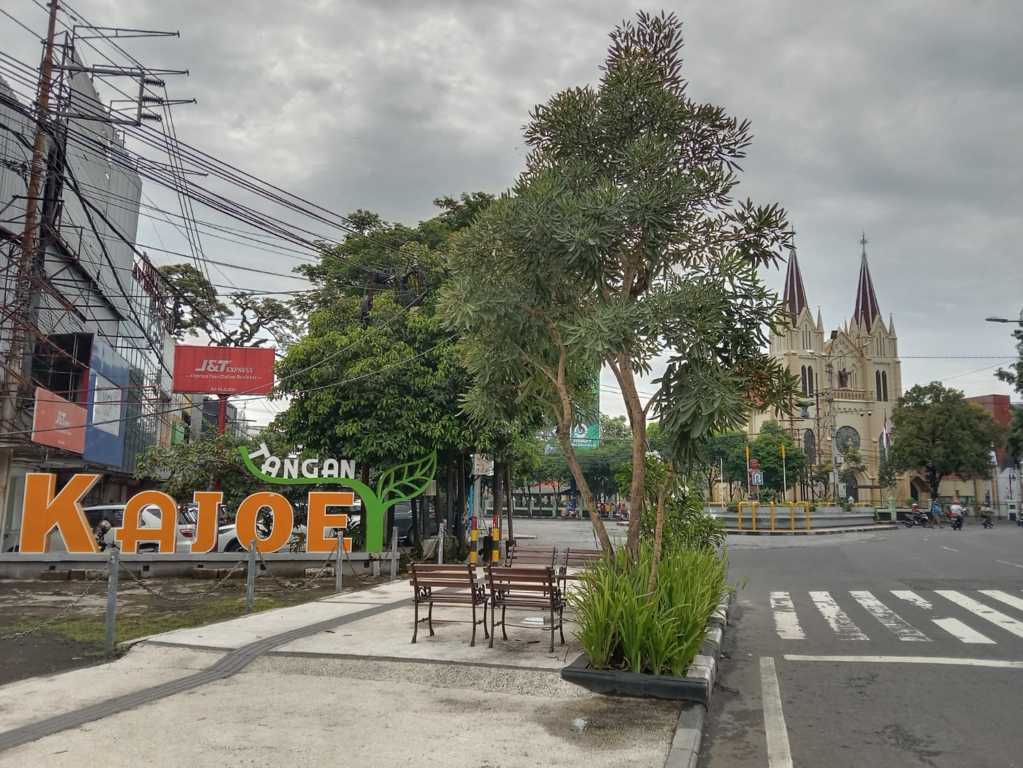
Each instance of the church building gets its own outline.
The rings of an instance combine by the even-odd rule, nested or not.
[[[759,412],[752,415],[748,428],[752,438],[766,421],[775,420],[784,426],[803,448],[811,465],[841,468],[846,451],[857,448],[864,468],[852,482],[842,483],[833,475],[828,488],[817,487],[812,494],[880,503],[883,496],[878,484],[879,468],[890,441],[891,412],[902,391],[897,335],[892,317],[884,321],[870,274],[864,236],[861,240],[862,253],[852,318],[826,333],[819,306],[814,318],[810,310],[796,252],[792,251],[788,263],[783,296],[789,322],[785,328],[772,334],[769,350],[798,380],[802,396],[793,413]],[[810,489],[804,486],[802,496],[811,499]]]

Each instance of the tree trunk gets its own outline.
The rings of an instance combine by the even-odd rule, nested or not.
[[[628,552],[633,556],[638,554],[641,518],[644,506],[645,465],[646,445],[646,416],[639,398],[632,370],[627,359],[620,354],[615,362],[611,367],[617,378],[626,407],[632,432],[632,477],[630,491],[630,512],[627,543]]]
[[[567,427],[564,422],[557,430],[557,437],[566,458],[567,463],[583,499],[583,505],[590,510],[590,519],[596,537],[603,551],[609,555],[613,553],[610,540],[599,514],[595,513],[592,494],[578,462],[576,454],[571,442],[571,422],[567,421]]]
[[[507,538],[510,545],[514,544],[513,520],[514,506],[514,498],[511,469],[510,463],[506,462],[504,466],[505,474],[505,484],[507,504]]]
[[[651,571],[648,583],[647,591],[652,592],[656,585],[657,574],[658,566],[661,555],[663,536],[663,531],[665,512],[665,499],[668,485],[667,481],[662,487],[658,489],[656,508],[656,515],[655,530]]]
[[[498,527],[500,527],[500,518],[502,510],[504,497],[504,481],[503,462],[499,461],[495,461],[494,465],[493,486],[493,502],[492,519],[497,522]]]

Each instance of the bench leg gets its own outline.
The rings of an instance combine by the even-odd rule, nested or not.
[[[561,641],[561,645],[565,645],[565,638],[563,632],[563,613],[564,609],[563,606],[559,608],[559,622],[558,627]]]
[[[482,623],[485,636],[485,639],[489,639],[490,635],[487,628],[487,623],[488,603],[486,600],[483,604],[483,621]]]
[[[476,605],[474,602],[472,605],[472,635],[470,645],[470,647],[474,647],[475,643],[477,627],[476,612]]]
[[[550,636],[550,646],[549,651],[553,653],[554,649],[554,634],[555,630],[554,621],[554,609],[552,604],[550,611],[550,619],[551,623]]]
[[[502,635],[504,640],[508,640],[508,637],[506,633],[506,606],[502,604],[502,617],[501,621]]]
[[[419,604],[418,600],[414,600],[414,629],[413,636],[411,642],[413,644],[415,644],[417,640],[418,625],[419,623],[418,612]]]
[[[434,636],[435,634],[434,630],[432,626],[432,613],[433,605],[432,600],[429,604],[428,619],[428,624],[430,636]]]
[[[490,622],[490,626],[489,647],[493,649],[494,643],[495,629],[495,625],[496,605],[491,606]]]

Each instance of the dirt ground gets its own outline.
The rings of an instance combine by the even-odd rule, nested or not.
[[[104,662],[106,580],[45,581],[0,580],[0,684],[39,675],[47,675]],[[210,593],[216,582],[204,579],[174,578],[146,579],[142,584],[123,576],[118,591],[117,643],[173,629],[201,625],[242,615],[245,611],[244,579],[231,579]],[[297,578],[276,580],[263,576],[257,579],[255,610],[260,611],[310,601],[333,593],[334,581],[332,577],[311,581]],[[358,581],[348,578],[344,588],[363,589],[379,583],[384,579],[365,578]]]

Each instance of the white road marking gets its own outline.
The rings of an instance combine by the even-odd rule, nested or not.
[[[978,590],[983,594],[1023,612],[1023,600],[1000,590]]]
[[[996,560],[995,562],[1001,564],[1010,566],[1023,569],[1023,564],[1020,564],[1007,561],[1000,560]]]
[[[812,600],[833,631],[837,634],[840,640],[869,640],[868,636],[861,631],[849,617],[837,604],[828,591],[812,591],[808,593]]]
[[[930,642],[930,638],[918,630],[879,600],[870,591],[850,591],[851,596],[866,610],[901,641],[912,642]]]
[[[1023,661],[1017,661],[990,659],[978,659],[946,657],[908,656],[862,656],[842,655],[822,656],[791,654],[786,654],[783,658],[788,661],[864,663],[891,663],[924,664],[955,666],[986,667],[1002,669],[1023,669]]]
[[[935,624],[962,642],[969,644],[995,644],[995,642],[957,619],[953,618],[945,618],[932,620]]]
[[[896,597],[909,603],[925,610],[932,610],[933,604],[927,600],[921,597],[914,592],[909,590],[892,590],[891,593]]]
[[[762,657],[760,660],[763,710],[767,746],[768,768],[792,768],[793,764],[781,700],[779,683],[773,657]]]
[[[786,592],[770,592],[770,603],[773,613],[776,630],[779,637],[786,640],[803,640],[806,636],[799,622],[790,594]]]
[[[934,590],[937,594],[1019,637],[1023,638],[1023,623],[1006,615],[954,590]]]
[[[941,548],[952,552],[959,552],[959,550],[954,548],[949,547],[941,544]]]

